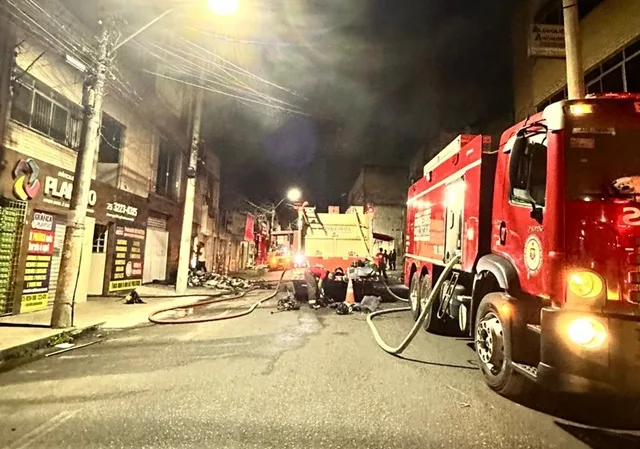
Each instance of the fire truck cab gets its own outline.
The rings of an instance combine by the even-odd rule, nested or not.
[[[640,394],[640,237],[640,96],[614,94],[556,103],[506,131],[494,149],[485,136],[462,135],[425,166],[424,176],[409,189],[407,217],[407,254],[404,267],[413,315],[417,318],[425,307],[429,309],[425,324],[428,331],[465,334],[473,338],[480,368],[489,387],[504,395],[517,395],[533,381],[550,388],[578,392],[606,391],[627,394]],[[460,261],[433,302],[426,301],[436,280],[448,262],[457,255]]]

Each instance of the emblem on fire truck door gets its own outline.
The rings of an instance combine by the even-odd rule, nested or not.
[[[534,235],[530,235],[526,241],[524,249],[524,258],[525,264],[530,274],[537,274],[541,267],[542,263],[542,245],[540,239]]]

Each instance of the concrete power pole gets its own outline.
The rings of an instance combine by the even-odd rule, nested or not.
[[[58,283],[51,319],[51,328],[67,328],[72,326],[72,313],[80,267],[85,228],[85,220],[87,213],[92,175],[94,163],[99,146],[99,139],[102,108],[105,91],[105,83],[108,70],[112,35],[107,25],[103,23],[101,38],[99,43],[97,63],[93,71],[89,73],[84,83],[83,102],[83,122],[81,132],[81,140],[77,158],[70,206],[62,253]]]
[[[563,0],[563,9],[565,34],[568,95],[569,99],[580,99],[585,97],[585,88],[583,64],[580,34],[578,0]]]
[[[189,160],[188,175],[185,198],[183,219],[180,246],[178,268],[176,283],[176,292],[179,294],[185,294],[187,289],[191,250],[192,245],[191,240],[193,224],[195,193],[195,189],[200,141],[201,122],[203,109],[204,93],[202,89],[197,89],[194,107],[194,113],[192,129],[192,136]]]

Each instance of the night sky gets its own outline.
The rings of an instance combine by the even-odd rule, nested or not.
[[[205,127],[207,144],[215,149],[223,161],[225,194],[245,195],[257,202],[278,201],[290,185],[297,185],[304,189],[306,198],[318,205],[341,204],[341,195],[348,192],[362,164],[406,165],[420,147],[430,142],[439,132],[463,130],[465,126],[481,127],[488,122],[511,115],[510,0],[378,0],[318,1],[306,0],[304,6],[288,7],[292,2],[272,2],[269,7],[270,27],[262,27],[250,32],[251,42],[237,43],[238,52],[245,46],[252,46],[251,68],[274,83],[293,91],[295,95],[276,89],[268,90],[296,106],[307,115],[292,114],[262,106],[248,105],[213,95],[209,97]],[[257,8],[267,8],[266,2],[253,4]]]

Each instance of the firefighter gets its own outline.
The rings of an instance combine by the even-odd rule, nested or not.
[[[309,306],[316,309],[320,307],[318,304],[318,299],[322,300],[322,285],[329,272],[320,265],[315,265],[317,266],[307,268],[305,271],[304,276],[307,287]]]
[[[383,248],[379,248],[379,252],[376,254],[375,258],[375,262],[378,268],[378,269],[385,280],[386,281],[388,281],[388,278],[386,270],[386,257]]]

